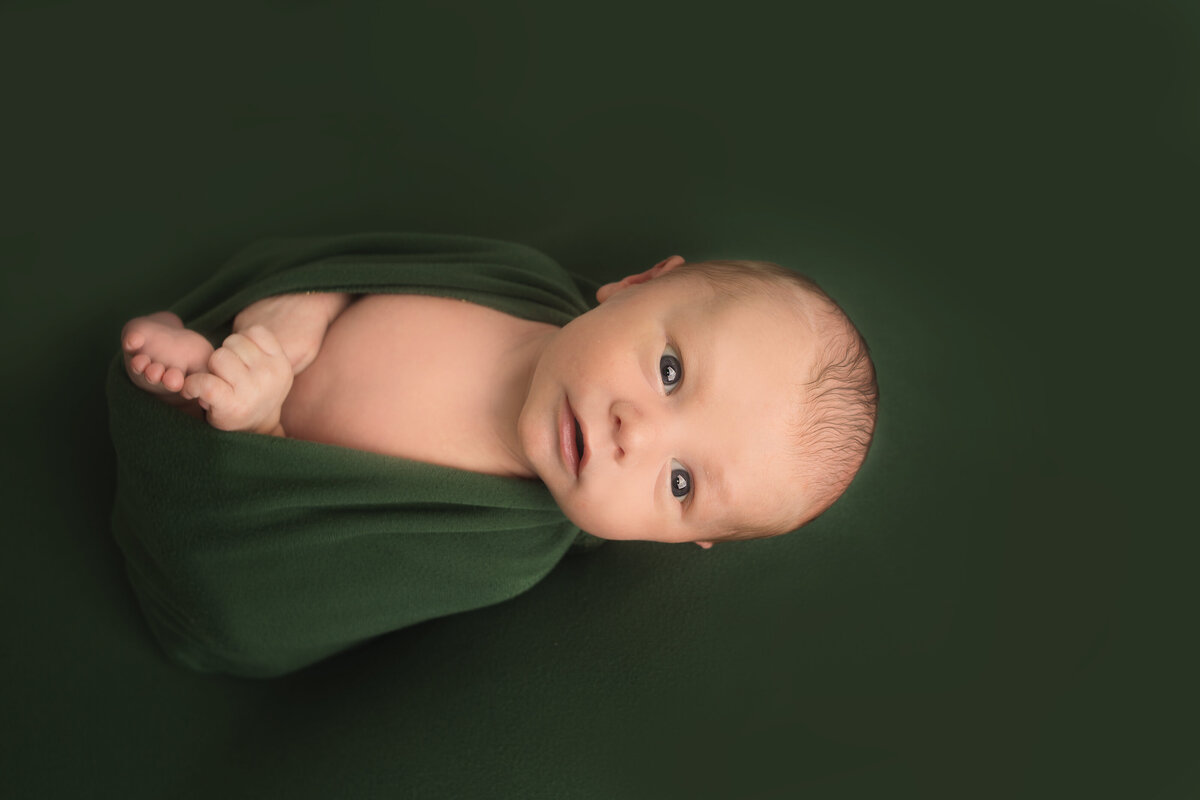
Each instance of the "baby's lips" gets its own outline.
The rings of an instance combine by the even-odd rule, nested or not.
[[[585,426],[581,417],[576,416],[575,421],[579,428],[581,445],[577,454],[579,459],[578,471],[580,474],[590,458],[591,449],[588,445],[588,438],[587,427]]]

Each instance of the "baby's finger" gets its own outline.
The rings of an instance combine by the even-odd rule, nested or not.
[[[261,349],[255,342],[242,333],[233,333],[223,341],[222,347],[234,353],[245,363],[249,366],[260,356]]]
[[[220,406],[232,400],[234,393],[233,387],[221,378],[211,373],[194,373],[186,377],[180,395],[187,399],[197,399],[206,410],[214,405]]]
[[[249,327],[239,333],[254,342],[266,355],[274,357],[282,353],[283,349],[274,333],[265,326],[256,324]]]
[[[264,363],[280,357],[281,349],[273,334],[260,326],[254,326],[258,328],[249,336],[250,328],[245,332],[232,334],[226,338],[222,346],[236,354],[251,372],[261,367]]]
[[[231,385],[236,385],[244,379],[248,372],[248,365],[243,357],[230,347],[224,345],[212,352],[208,362],[208,371],[224,380]],[[240,344],[243,348],[247,346],[254,347],[249,341],[234,344]]]

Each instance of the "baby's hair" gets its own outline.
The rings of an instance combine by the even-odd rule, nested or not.
[[[866,458],[875,428],[879,391],[868,345],[846,313],[813,279],[769,261],[718,260],[683,264],[668,275],[700,274],[708,279],[719,294],[736,299],[749,297],[766,288],[777,291],[780,287],[792,287],[815,302],[808,304],[806,316],[823,342],[809,381],[803,386],[804,402],[791,427],[798,456],[797,473],[815,502],[800,519],[789,519],[759,528],[738,528],[721,534],[713,541],[733,541],[769,537],[789,532],[816,519],[842,495]]]

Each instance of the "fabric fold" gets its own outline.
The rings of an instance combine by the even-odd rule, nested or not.
[[[117,455],[117,487],[111,523],[134,589],[155,636],[170,657],[194,669],[262,677],[289,672],[380,635],[430,619],[498,603],[524,592],[545,576],[568,550],[585,551],[602,543],[569,523],[540,482],[478,474],[330,445],[214,429],[133,386],[117,352],[106,377],[111,433]],[[469,236],[380,233],[266,240],[252,244],[170,309],[217,344],[242,308],[265,296],[307,291],[412,293],[461,298],[529,320],[563,325],[589,308],[581,290],[587,280],[573,277],[545,254],[523,245]]]

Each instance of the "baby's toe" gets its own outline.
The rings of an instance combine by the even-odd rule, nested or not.
[[[129,365],[133,373],[141,375],[151,363],[150,357],[145,354],[137,354],[130,359]]]
[[[161,380],[163,386],[174,392],[180,391],[183,387],[185,378],[183,373],[178,367],[169,367],[163,373]]]
[[[148,365],[143,372],[143,376],[151,383],[159,383],[166,368],[162,363],[154,362]]]
[[[134,352],[140,348],[145,344],[145,337],[143,333],[135,331],[128,333],[123,342],[125,350],[129,352]]]

